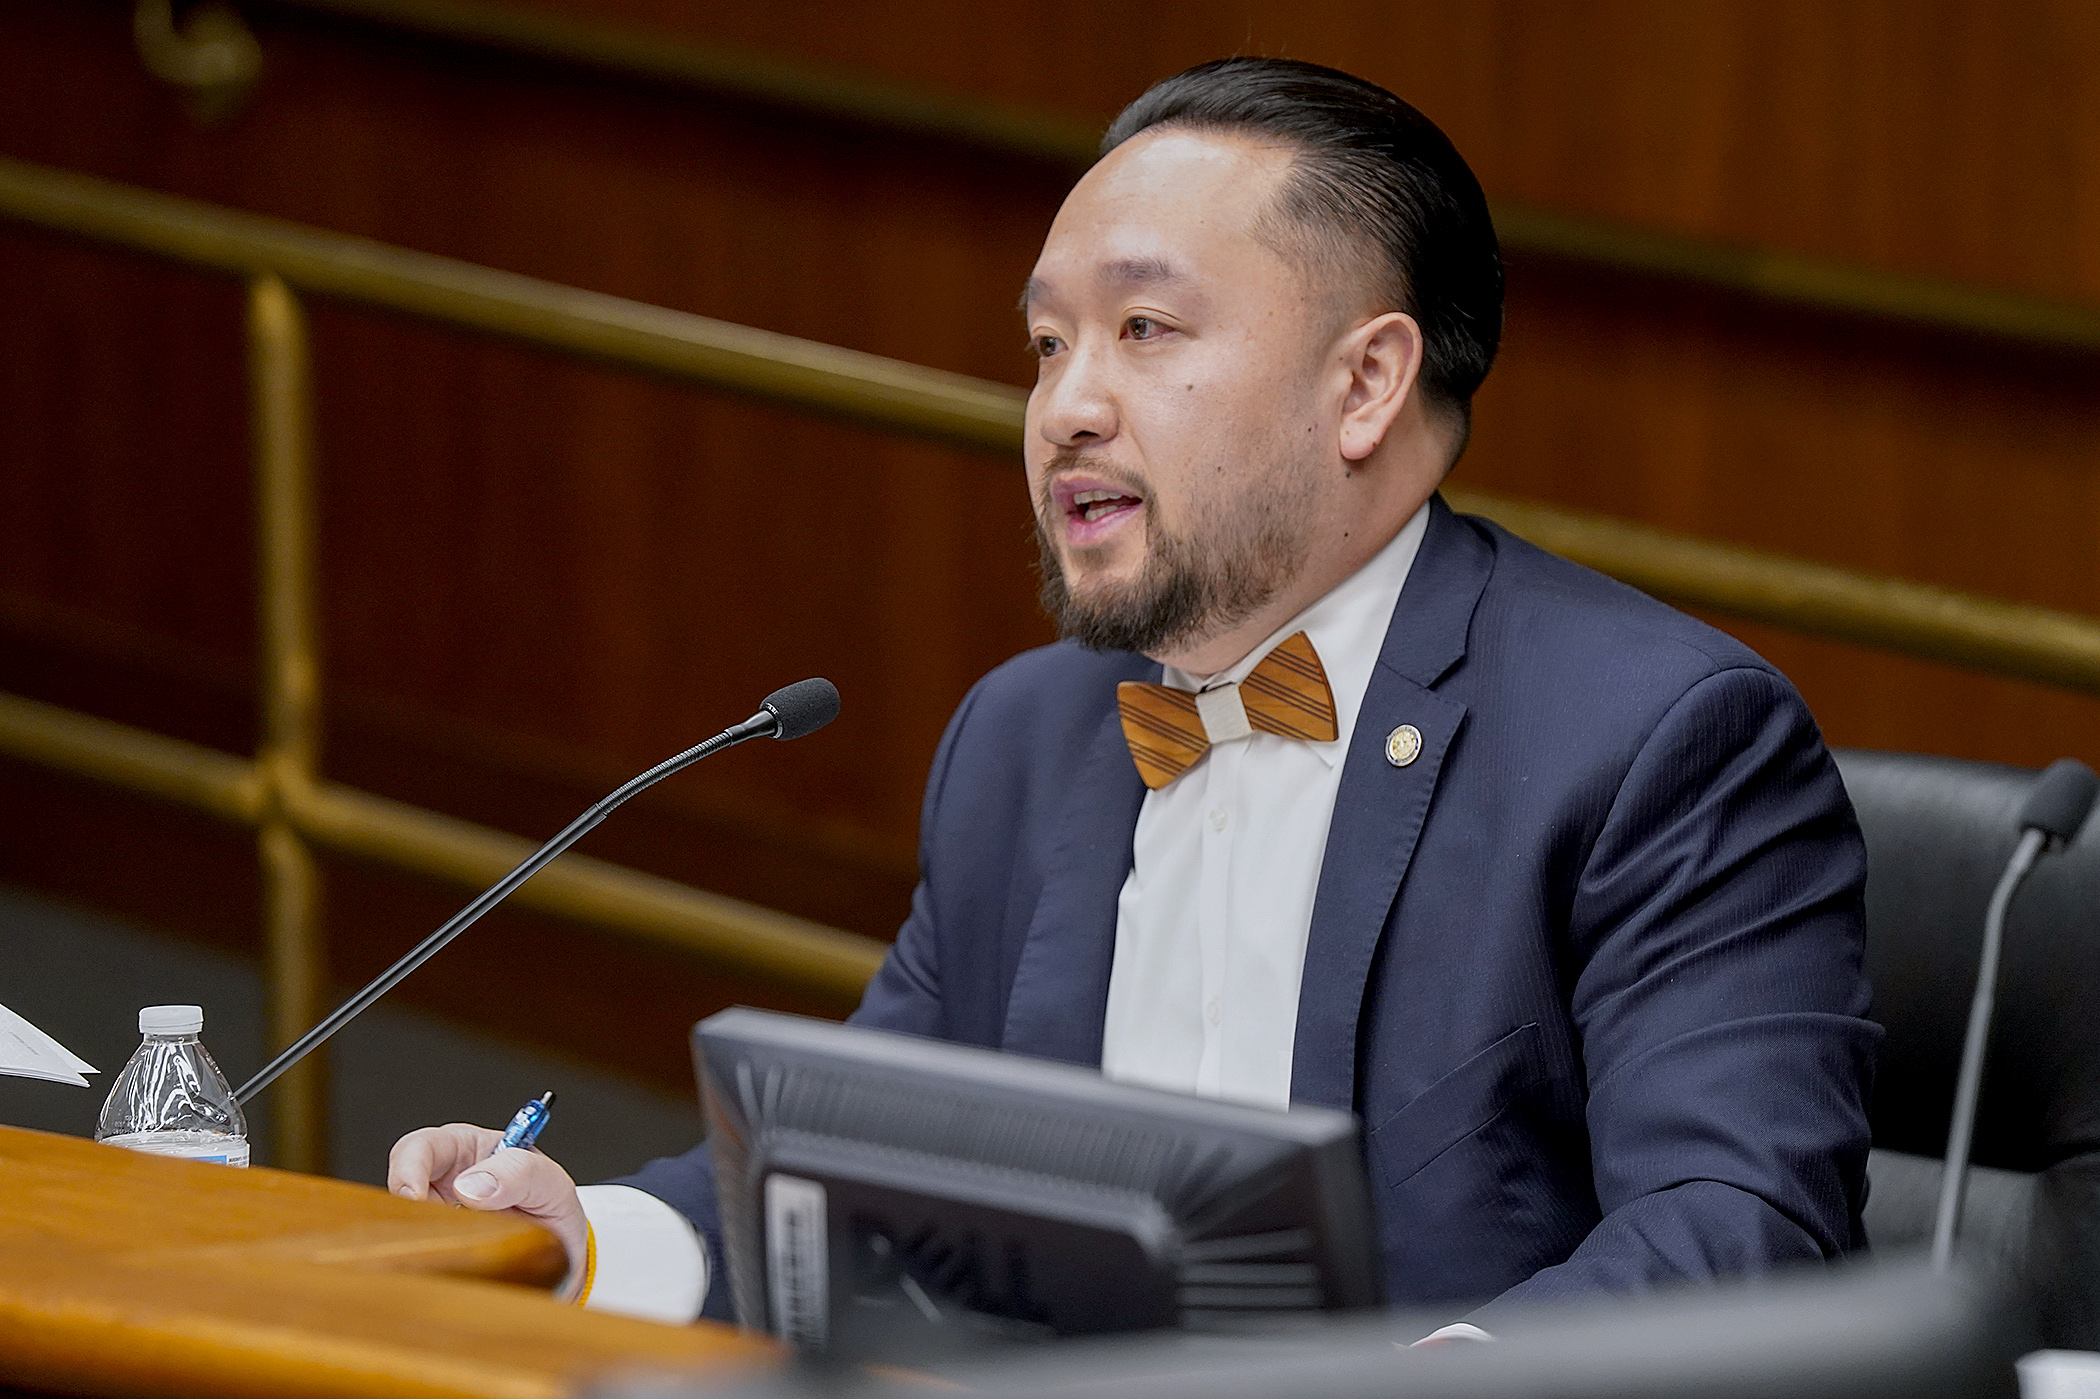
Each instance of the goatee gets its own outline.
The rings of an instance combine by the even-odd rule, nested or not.
[[[1201,534],[1174,534],[1162,523],[1150,495],[1145,497],[1145,564],[1136,579],[1094,586],[1083,597],[1073,593],[1047,522],[1055,517],[1056,505],[1046,485],[1038,504],[1036,530],[1040,556],[1040,602],[1062,636],[1096,651],[1128,651],[1157,656],[1232,629],[1264,605],[1300,571],[1306,554],[1305,531],[1289,499],[1270,509],[1242,501]]]

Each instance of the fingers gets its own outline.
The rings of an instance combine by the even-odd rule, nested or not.
[[[418,1200],[435,1198],[458,1203],[451,1187],[457,1175],[487,1157],[500,1139],[500,1132],[457,1122],[442,1127],[424,1128],[407,1134],[396,1143],[389,1156],[388,1190],[401,1197]]]
[[[536,1150],[496,1150],[501,1132],[458,1123],[414,1131],[399,1139],[389,1155],[388,1189],[398,1196],[416,1200],[437,1199],[483,1211],[514,1209],[544,1225],[562,1241],[574,1269],[583,1259],[587,1225],[574,1182],[562,1167]]]

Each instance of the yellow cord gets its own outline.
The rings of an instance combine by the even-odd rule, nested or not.
[[[594,1282],[597,1262],[597,1251],[594,1230],[587,1220],[586,1253],[582,1283],[572,1301],[576,1305],[581,1306],[585,1305],[591,1293]]]

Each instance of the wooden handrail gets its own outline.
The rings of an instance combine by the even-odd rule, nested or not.
[[[0,215],[241,275],[270,272],[294,286],[860,422],[1011,455],[1018,450],[1026,395],[1016,388],[251,214],[0,157]],[[2100,620],[1663,532],[1619,520],[1456,490],[1453,501],[1534,537],[1537,542],[1656,594],[1798,631],[2001,674],[2100,693]]]
[[[279,7],[332,15],[459,43],[608,72],[744,103],[1047,163],[1076,173],[1094,162],[1101,131],[1093,125],[1044,112],[1026,111],[718,48],[647,31],[487,0],[268,0]],[[1681,235],[1499,199],[1492,212],[1504,250],[1700,286],[1790,306],[2083,353],[2100,352],[2100,307]]]
[[[1445,492],[1454,508],[1489,517],[1536,544],[1660,597],[1803,633],[2009,677],[2100,694],[2100,619],[1683,536],[1608,517],[1459,490]]]
[[[512,896],[518,905],[678,948],[727,967],[786,980],[841,1008],[850,1008],[886,951],[885,943],[583,856],[571,854],[549,866]],[[199,810],[236,824],[261,825],[268,811],[258,764],[216,750],[0,691],[0,753]],[[302,837],[344,854],[468,888],[485,888],[533,852],[535,842],[336,784],[287,787],[281,802],[282,819]]]
[[[360,238],[0,157],[0,216],[241,276],[273,275],[294,287],[650,372],[976,447],[1005,450],[1015,439],[1023,397],[1017,389],[873,355],[682,312]]]

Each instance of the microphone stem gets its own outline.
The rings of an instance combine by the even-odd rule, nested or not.
[[[659,781],[716,752],[773,732],[779,721],[770,711],[763,710],[749,719],[655,766],[599,801],[374,980],[273,1059],[235,1092],[235,1100],[243,1105],[409,975],[540,870],[553,861],[625,801]]]
[[[2005,918],[2011,901],[2049,839],[2044,831],[2028,826],[1996,886],[1987,909],[1981,958],[1967,1027],[1945,1156],[1932,1247],[1931,1270],[1943,1274],[1950,1269],[1966,1190],[1973,1135],[1992,1019]]]

